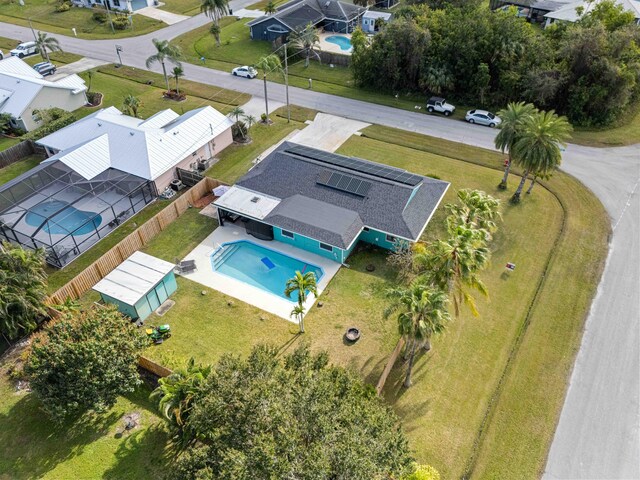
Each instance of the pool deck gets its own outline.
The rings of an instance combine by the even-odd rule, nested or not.
[[[324,273],[318,284],[318,291],[320,295],[342,265],[326,258],[278,241],[263,241],[251,236],[247,235],[244,228],[227,223],[224,227],[218,227],[202,242],[183,259],[196,261],[197,270],[193,272],[182,276],[225,294],[289,321],[298,323],[290,318],[290,314],[295,304],[261,289],[217,272],[213,271],[210,261],[210,256],[218,246],[223,243],[241,240],[246,240],[322,268]],[[307,313],[317,300],[314,295],[309,295],[304,305]]]
[[[351,50],[342,50],[339,45],[326,41],[326,38],[332,36],[342,36],[346,37],[350,39],[352,35],[332,32],[325,32],[323,33],[319,33],[319,40],[320,38],[319,46],[320,50],[335,53],[346,55],[351,55]]]

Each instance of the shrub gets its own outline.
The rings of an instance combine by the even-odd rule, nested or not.
[[[52,121],[50,123],[46,124],[39,128],[23,135],[20,137],[24,140],[37,140],[58,130],[68,125],[69,125],[77,120],[75,114],[70,113],[65,116]]]
[[[71,4],[67,2],[62,2],[58,4],[55,9],[55,12],[61,13],[70,10],[71,6]]]
[[[89,410],[100,410],[113,406],[119,396],[133,391],[141,382],[137,370],[137,361],[142,349],[148,345],[148,339],[129,319],[118,312],[114,305],[106,307],[96,306],[85,312],[64,314],[48,326],[45,331],[35,336],[24,369],[33,391],[40,400],[46,413],[56,422],[79,416]]]
[[[127,15],[123,14],[117,14],[113,20],[113,25],[116,30],[124,30],[128,28],[130,24],[129,20]]]
[[[95,7],[93,10],[93,12],[92,16],[95,21],[102,24],[107,22],[108,19],[107,14],[105,10],[101,8]]]
[[[424,465],[414,464],[415,470],[411,473],[402,477],[402,480],[440,480],[440,474],[436,469],[429,465]]]
[[[246,135],[248,130],[246,124],[242,121],[239,120],[232,125],[232,136],[234,141],[242,141],[246,139]]]

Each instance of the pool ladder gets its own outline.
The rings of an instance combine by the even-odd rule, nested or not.
[[[222,265],[226,259],[234,253],[240,246],[237,244],[232,244],[230,245],[222,246],[217,250],[213,254],[211,258],[212,267],[214,271],[219,269],[218,268]]]

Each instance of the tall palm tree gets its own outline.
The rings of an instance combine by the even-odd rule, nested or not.
[[[229,0],[202,0],[201,7],[201,12],[213,20],[214,25],[219,26],[219,20],[224,16],[229,14]],[[219,27],[216,33],[211,29],[211,33],[216,37],[217,45],[220,46],[220,31]]]
[[[196,365],[192,357],[187,364],[186,368],[176,370],[170,376],[159,379],[158,386],[150,395],[150,399],[157,402],[158,409],[163,416],[168,422],[171,427],[183,433],[187,419],[192,408],[195,395],[199,392],[212,370],[211,366]]]
[[[508,157],[503,178],[499,186],[500,189],[506,189],[508,177],[512,161],[512,150],[514,145],[524,128],[525,121],[533,115],[537,110],[533,104],[521,102],[512,102],[508,104],[507,108],[499,111],[498,115],[502,120],[499,131],[495,139],[495,146],[504,153],[508,151]]]
[[[425,344],[425,348],[429,350],[432,335],[442,332],[450,318],[447,308],[448,299],[446,293],[440,289],[426,286],[419,282],[414,282],[408,287],[400,287],[389,290],[386,294],[392,299],[392,303],[385,311],[385,317],[398,310],[398,323],[399,333],[405,338],[406,344],[405,348],[408,353],[408,364],[404,384],[406,388],[411,387],[411,376],[417,347],[421,344]]]
[[[50,60],[48,52],[62,51],[62,50],[57,39],[53,37],[49,37],[47,33],[38,31],[36,39],[36,45],[40,54],[42,58],[49,62]]]
[[[267,91],[267,74],[275,71],[279,72],[282,71],[282,64],[279,57],[275,54],[271,54],[261,57],[260,60],[254,66],[262,71],[263,75],[264,88],[265,102],[265,107],[266,123],[269,124],[268,96]]]
[[[254,116],[250,115],[245,115],[244,114],[243,119],[247,127],[247,129],[250,129],[257,121],[257,120]]]
[[[569,139],[572,128],[566,118],[559,116],[553,111],[547,111],[537,112],[525,121],[523,130],[513,146],[514,160],[524,171],[518,188],[511,199],[512,203],[518,203],[525,183],[530,172],[534,172],[538,175],[548,175],[561,164],[561,147],[565,145],[565,141]]]
[[[216,40],[216,45],[219,47],[221,44],[220,38],[221,30],[222,30],[219,24],[216,23],[212,23],[209,30],[209,33],[213,35]]]
[[[294,49],[305,54],[305,68],[309,67],[309,60],[312,53],[320,60],[320,55],[315,51],[320,41],[316,28],[310,23],[303,29],[297,29],[292,31],[289,37],[289,39]]]
[[[479,272],[489,264],[490,252],[486,245],[487,231],[463,226],[458,226],[451,234],[450,239],[433,241],[426,249],[418,249],[414,259],[419,279],[427,284],[433,285],[446,292],[451,292],[455,315],[459,316],[462,304],[466,304],[474,316],[479,316],[474,297],[467,291],[471,288],[485,296],[489,295],[485,286],[479,278]]]
[[[269,1],[267,5],[265,7],[264,12],[266,15],[270,15],[276,12],[276,7],[274,2],[273,1]]]
[[[305,333],[303,316],[304,310],[303,305],[307,297],[307,292],[317,296],[317,286],[315,272],[307,272],[303,274],[299,271],[296,271],[295,276],[286,282],[284,294],[291,299],[291,295],[295,293],[297,294],[297,303],[299,308],[291,313],[298,316],[300,331],[300,333]]]
[[[127,114],[131,115],[136,118],[138,117],[138,110],[140,106],[140,102],[139,98],[135,97],[134,95],[128,94],[123,101],[123,108],[127,113]]]
[[[167,91],[169,91],[169,82],[165,62],[170,62],[177,66],[181,66],[180,59],[182,57],[180,47],[171,45],[168,40],[153,39],[152,41],[157,52],[153,55],[147,58],[146,63],[146,67],[149,68],[155,63],[160,63],[162,67],[164,77]]]
[[[433,66],[428,68],[425,75],[421,80],[421,84],[428,90],[434,94],[439,95],[443,93],[443,92],[452,88],[454,82],[453,77],[445,67]]]
[[[179,79],[184,76],[184,71],[182,67],[180,66],[175,66],[172,71],[172,77],[174,78],[176,86],[176,94],[180,96],[179,87]]]
[[[242,115],[243,116],[245,112],[244,111],[240,106],[236,106],[229,112],[228,116],[232,117],[234,118],[237,123]]]
[[[449,232],[454,232],[459,225],[482,230],[490,234],[496,231],[497,227],[496,221],[501,219],[500,206],[500,201],[484,192],[479,190],[462,189],[457,192],[459,204],[448,204],[444,207],[450,214],[447,218],[447,223]]]

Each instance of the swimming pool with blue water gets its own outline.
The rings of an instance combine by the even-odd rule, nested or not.
[[[93,232],[102,222],[102,216],[94,212],[79,210],[65,202],[60,200],[53,200],[38,204],[30,208],[25,217],[26,223],[31,226],[38,227],[44,224],[42,228],[45,232],[52,234],[60,234],[78,236],[87,234]]]
[[[226,243],[212,254],[211,261],[213,270],[224,275],[231,277],[292,302],[297,302],[297,294],[293,293],[289,299],[284,293],[286,281],[295,276],[296,271],[303,273],[311,271],[315,273],[318,283],[324,274],[322,268],[246,240]]]
[[[343,36],[337,35],[333,35],[325,38],[327,42],[335,44],[339,46],[341,50],[346,51],[351,50],[352,46],[350,38]]]

